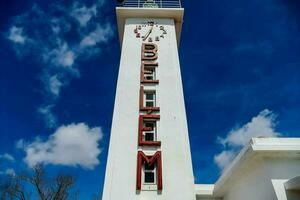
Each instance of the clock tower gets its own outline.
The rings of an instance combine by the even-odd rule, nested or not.
[[[178,52],[184,10],[181,5],[180,0],[126,0],[116,8],[120,43],[122,49],[113,118],[103,194],[102,200],[196,200],[187,124]]]

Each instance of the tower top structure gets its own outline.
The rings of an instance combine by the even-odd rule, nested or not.
[[[124,29],[126,19],[131,18],[143,18],[158,19],[156,18],[165,19],[174,19],[175,25],[177,43],[179,46],[183,20],[184,10],[181,4],[181,0],[124,0],[123,3],[119,3],[116,8],[117,20],[119,35],[120,42],[121,46],[123,41]]]

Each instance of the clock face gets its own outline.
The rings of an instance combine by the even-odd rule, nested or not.
[[[147,42],[159,41],[164,38],[166,37],[167,31],[166,31],[164,26],[162,25],[158,25],[158,23],[153,21],[148,21],[135,26],[134,33],[136,37],[136,38],[140,38],[142,41]]]

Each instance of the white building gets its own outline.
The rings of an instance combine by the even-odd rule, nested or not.
[[[116,8],[120,41],[122,50],[109,149],[103,195],[102,200],[188,200],[205,199],[244,200],[252,199],[271,200],[275,199],[282,200],[284,195],[287,200],[299,199],[299,186],[300,164],[300,139],[253,139],[252,143],[243,151],[215,185],[195,185],[193,173],[182,85],[178,52],[184,10],[181,6],[180,0],[128,0],[121,6]]]
[[[300,138],[254,138],[240,153],[226,170],[215,184],[209,185],[195,185],[195,188],[197,200],[279,200],[300,200]]]

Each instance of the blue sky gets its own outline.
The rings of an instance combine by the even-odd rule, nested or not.
[[[0,86],[0,175],[27,170],[31,166],[38,163],[43,163],[51,174],[64,170],[77,176],[77,186],[80,190],[82,199],[86,199],[94,193],[102,192],[116,84],[120,54],[113,0],[75,0],[71,1],[29,0],[20,1],[4,0],[0,6],[0,57],[1,61]],[[257,0],[247,1],[233,0],[227,1],[209,0],[183,1],[185,15],[180,50],[181,67],[189,129],[191,147],[196,183],[214,183],[218,178],[222,171],[252,136],[263,136],[300,137],[300,131],[300,3],[296,0]]]

